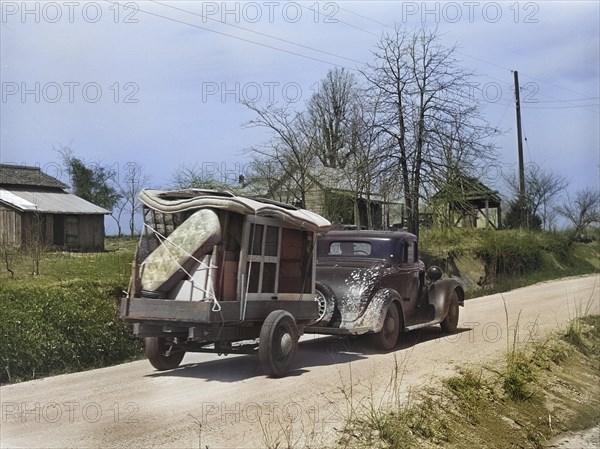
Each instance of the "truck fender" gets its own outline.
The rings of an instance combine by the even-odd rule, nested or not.
[[[394,289],[382,288],[375,293],[370,301],[365,313],[356,321],[349,323],[342,323],[341,327],[351,328],[360,327],[368,327],[371,332],[378,332],[382,329],[386,311],[389,305],[393,305],[398,307],[399,314],[402,321],[402,326],[401,331],[404,332],[404,312],[401,303],[401,297]]]
[[[429,304],[433,305],[435,309],[435,314],[434,321],[441,322],[447,315],[452,294],[456,291],[458,298],[459,305],[464,307],[464,290],[461,284],[456,279],[442,279],[430,285],[427,292]]]

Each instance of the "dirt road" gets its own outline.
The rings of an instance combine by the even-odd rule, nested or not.
[[[600,276],[596,275],[540,284],[503,294],[509,317],[509,329],[507,333],[504,303],[500,294],[469,300],[461,310],[460,333],[445,337],[437,327],[408,334],[401,348],[389,354],[374,354],[363,339],[347,339],[303,337],[293,373],[284,379],[268,379],[261,374],[257,359],[252,356],[219,356],[208,354],[187,354],[180,369],[168,372],[155,372],[146,360],[107,368],[0,387],[1,414],[0,447],[72,448],[153,447],[184,448],[263,447],[272,445],[321,447],[334,444],[349,412],[394,401],[394,394],[405,396],[413,388],[425,385],[441,376],[450,375],[458,364],[477,363],[502,355],[517,328],[520,343],[541,337],[563,326],[571,319],[584,313],[600,314]],[[394,389],[393,378],[400,384]],[[397,365],[400,372],[393,376]]]

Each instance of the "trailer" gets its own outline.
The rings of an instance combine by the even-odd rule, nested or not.
[[[189,189],[171,191],[145,190],[139,195],[144,209],[144,227],[132,265],[132,274],[127,295],[121,302],[120,315],[125,322],[133,324],[133,334],[144,339],[145,353],[151,364],[160,371],[177,368],[186,352],[208,352],[222,354],[257,354],[264,373],[274,377],[285,376],[297,352],[299,338],[308,326],[317,326],[327,313],[326,304],[315,291],[317,233],[328,232],[330,222],[313,212],[265,199],[239,196],[226,192]]]

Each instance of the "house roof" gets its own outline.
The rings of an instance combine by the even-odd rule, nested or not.
[[[455,178],[448,181],[449,182],[432,197],[435,199],[444,199],[451,202],[454,201],[474,201],[487,199],[499,204],[501,202],[501,198],[498,192],[489,188],[476,178],[464,175],[460,175]]]
[[[0,188],[0,203],[3,203],[22,212],[35,212],[61,214],[73,214],[77,215],[98,214],[109,214],[109,211],[91,203],[75,195],[64,192],[44,192],[25,190],[13,190]]]
[[[39,167],[35,167],[20,165],[4,164],[0,164],[0,186],[6,186],[11,185],[15,186],[40,187],[66,189],[68,186],[55,178],[42,172]]]
[[[314,173],[308,173],[308,177],[313,181],[318,188],[339,193],[347,193],[356,196],[356,182],[352,182],[347,173],[338,168],[326,167],[318,163]],[[374,201],[385,202],[391,204],[402,204],[398,197],[386,198],[378,191],[369,192],[369,200]],[[367,199],[367,194],[363,192],[360,195],[362,199]]]

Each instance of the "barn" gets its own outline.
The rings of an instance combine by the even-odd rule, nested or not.
[[[0,164],[0,238],[4,244],[22,248],[34,244],[41,244],[48,247],[73,251],[100,251],[104,249],[104,216],[110,212],[66,191],[68,186],[57,179],[42,172],[40,168],[20,165]]]

